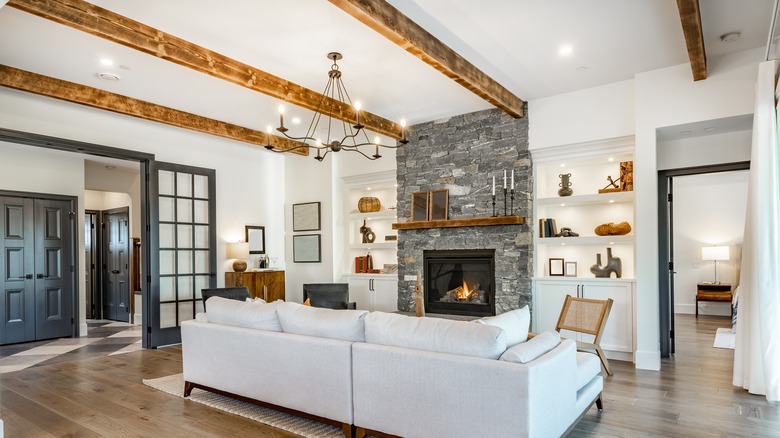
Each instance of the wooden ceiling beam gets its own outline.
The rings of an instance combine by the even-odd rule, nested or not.
[[[524,101],[515,95],[461,56],[445,44],[384,0],[328,0],[333,4],[450,78],[513,117],[524,117]]]
[[[332,113],[335,118],[351,123],[356,120],[355,110],[351,106],[241,62],[92,4],[82,0],[11,0],[7,5],[23,11],[112,41],[130,48],[155,56],[212,76],[253,90],[315,112],[323,100],[323,111]],[[400,125],[369,112],[361,110],[361,123],[369,130],[398,140],[403,137]]]
[[[268,142],[268,134],[263,132],[185,112],[91,87],[38,74],[4,65],[0,65],[0,86],[19,90],[129,116],[165,124],[176,127],[260,146],[266,146]],[[303,144],[285,138],[271,135],[271,144],[280,150],[292,149]],[[309,155],[309,148],[299,148],[289,152],[305,156]]]
[[[707,65],[699,4],[699,0],[677,0],[678,9],[683,30],[692,71],[694,81],[704,80],[707,76]]]

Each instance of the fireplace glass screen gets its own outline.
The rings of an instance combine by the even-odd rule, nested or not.
[[[425,284],[424,291],[426,312],[431,313],[480,316],[495,315],[494,292],[494,280],[495,276],[494,259],[494,250],[448,250],[446,251],[424,251],[424,271]]]

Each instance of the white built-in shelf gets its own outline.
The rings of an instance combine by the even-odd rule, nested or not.
[[[390,274],[364,273],[358,273],[346,274],[345,277],[349,279],[366,279],[370,278],[381,279],[398,279],[398,272]]]
[[[595,277],[589,273],[590,276],[586,277],[576,277],[554,276],[537,276],[532,278],[532,280],[537,281],[553,281],[568,282],[572,281],[580,283],[599,282],[607,281],[620,282],[635,282],[635,278],[630,278],[622,277],[624,278],[606,277]]]
[[[599,194],[576,195],[565,197],[553,197],[537,198],[535,202],[540,206],[561,206],[561,204],[568,206],[602,205],[613,203],[630,203],[634,201],[634,191],[622,191],[618,192]]]
[[[397,249],[397,241],[390,241],[388,242],[380,242],[368,243],[364,244],[362,243],[354,243],[349,245],[349,249],[364,249],[368,250],[373,249]]]
[[[356,219],[360,220],[364,219],[368,220],[381,219],[396,219],[396,210],[381,210],[377,212],[363,213],[355,212],[349,213],[349,219]]]
[[[633,234],[628,235],[600,236],[561,237],[537,238],[535,240],[537,245],[593,245],[616,244],[634,243],[635,239]]]

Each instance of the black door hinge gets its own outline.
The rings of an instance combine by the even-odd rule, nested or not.
[[[71,325],[74,325],[75,323],[74,318],[71,318]]]
[[[668,267],[669,270],[672,271],[673,271],[673,262],[669,262]]]
[[[674,339],[674,330],[670,330],[669,335],[670,339]]]
[[[152,332],[152,331],[151,327],[147,327],[147,334],[151,334]]]

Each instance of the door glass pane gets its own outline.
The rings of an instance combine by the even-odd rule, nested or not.
[[[179,317],[178,321],[179,325],[184,321],[194,319],[194,301],[188,301],[186,302],[179,302]]]
[[[164,195],[174,195],[174,173],[170,171],[160,170],[158,174],[159,178],[159,194]]]
[[[178,274],[191,274],[193,269],[192,262],[193,264],[193,255],[191,251],[181,250],[177,252],[178,258],[178,265],[177,263],[178,270]]]
[[[194,222],[199,223],[209,223],[208,217],[209,207],[208,201],[194,200]]]
[[[195,232],[195,243],[194,248],[208,248],[209,244],[208,235],[209,237],[208,231],[209,232],[208,226],[200,226],[196,225],[194,228]]]
[[[209,273],[209,259],[208,254],[209,256],[208,250],[199,250],[195,252],[195,273]]]
[[[160,328],[166,328],[175,327],[177,323],[176,314],[177,303],[161,303],[160,306]]]
[[[174,231],[175,229],[173,224],[160,224],[160,234],[159,232],[160,246],[162,248],[171,248],[175,247],[175,233]]]
[[[208,199],[208,177],[204,175],[194,175],[194,198],[201,198]]]
[[[179,172],[176,174],[177,188],[177,196],[182,197],[192,197],[192,174]]]
[[[160,277],[160,301],[171,301],[175,300],[175,290],[174,283],[175,277]]]
[[[175,257],[174,255],[176,253],[172,250],[160,250],[160,275],[170,275],[175,274],[175,265],[174,261]]]
[[[174,198],[160,197],[159,200],[159,217],[160,221],[167,222],[171,222],[175,220],[174,209]]]
[[[192,199],[185,199],[177,198],[177,210],[176,221],[182,223],[192,223]]]
[[[193,228],[191,225],[178,225],[178,229],[177,242],[178,242],[177,247],[181,249],[186,248],[193,248],[193,234],[192,236]]]
[[[195,298],[202,299],[202,289],[209,288],[209,277],[205,275],[195,275]]]
[[[179,276],[178,279],[178,300],[193,299],[193,278],[190,276]]]

